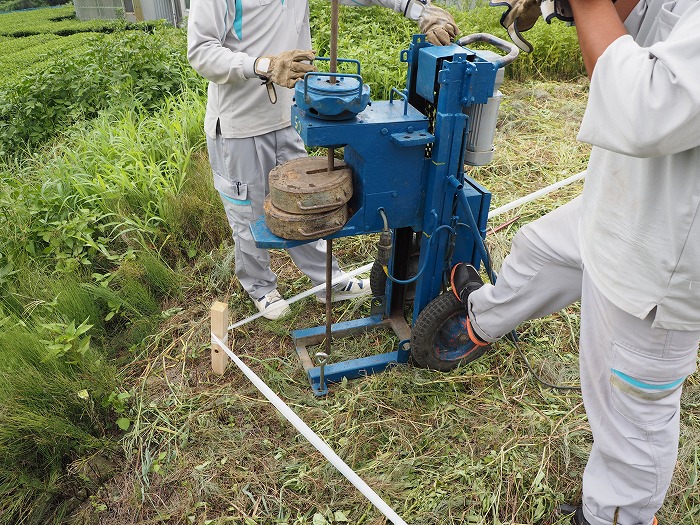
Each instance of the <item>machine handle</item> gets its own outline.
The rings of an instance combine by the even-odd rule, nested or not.
[[[482,42],[490,44],[499,49],[507,53],[494,63],[499,69],[509,64],[515,60],[519,54],[519,49],[516,45],[490,34],[484,33],[476,33],[474,34],[468,35],[460,39],[456,42],[458,45],[463,46],[477,42]]]
[[[349,59],[339,58],[338,57],[337,62],[346,63],[352,63],[356,65],[357,66],[357,70],[356,74],[360,75],[360,64],[359,60],[355,59]],[[330,57],[316,57],[315,56],[314,61],[330,61]]]
[[[404,100],[404,115],[407,115],[408,101],[408,99],[407,94],[401,91],[394,87],[392,87],[390,92],[389,99],[389,104],[393,103],[393,94],[395,93]]]
[[[321,238],[323,235],[333,233],[339,230],[337,227],[327,228],[327,229],[310,232],[308,232],[300,228],[297,231],[303,236],[310,239],[317,238]]]
[[[358,74],[347,74],[335,72],[336,73],[324,72],[309,72],[304,75],[304,100],[308,103],[309,100],[308,95],[308,79],[313,76],[324,77],[343,77],[354,78],[358,79],[359,83],[357,91],[357,96],[361,97],[362,95],[363,82],[362,77]],[[359,69],[359,62],[358,67]]]
[[[341,202],[343,200],[337,196],[335,203],[327,204],[321,204],[309,206],[306,206],[301,203],[301,201],[297,201],[297,205],[300,210],[308,211],[311,210],[320,210],[322,211],[327,209],[329,210],[337,208],[338,205],[337,202]]]

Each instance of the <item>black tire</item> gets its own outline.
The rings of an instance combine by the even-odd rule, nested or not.
[[[371,292],[374,297],[380,297],[385,295],[387,278],[382,266],[376,259],[370,271],[370,286]]]
[[[488,350],[490,346],[475,346],[467,334],[466,325],[466,312],[461,303],[450,291],[440,295],[431,302],[422,310],[412,328],[411,345],[411,357],[414,363],[421,367],[446,372],[477,359]]]

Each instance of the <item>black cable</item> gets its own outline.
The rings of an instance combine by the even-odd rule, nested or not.
[[[579,391],[581,390],[581,385],[559,385],[548,382],[541,377],[534,369],[527,358],[524,352],[518,343],[517,332],[514,330],[508,334],[507,339],[509,339],[515,348],[517,352],[525,364],[526,368],[535,379],[538,382],[546,387],[558,390],[568,391],[572,390]]]

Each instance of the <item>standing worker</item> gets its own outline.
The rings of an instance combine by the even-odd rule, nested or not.
[[[263,203],[268,190],[268,174],[276,165],[306,155],[305,144],[289,124],[294,84],[308,72],[314,70],[307,0],[192,0],[188,24],[188,59],[195,70],[209,80],[207,108],[204,125],[215,187],[219,192],[232,230],[235,247],[235,273],[241,284],[265,318],[278,319],[290,313],[289,305],[277,291],[277,276],[270,268],[268,250],[256,247],[249,226],[263,214]],[[446,45],[459,33],[451,14],[425,0],[341,0],[345,4],[378,5],[390,8],[419,23],[420,29],[431,43]],[[295,264],[316,285],[325,281],[326,241],[318,240],[288,249]],[[350,279],[333,288],[332,301],[350,299],[370,292],[368,280]],[[334,280],[343,275],[334,258],[332,274]]]
[[[700,0],[586,0],[569,0],[590,82],[589,100],[577,139],[593,146],[581,196],[519,230],[494,286],[482,283],[475,268],[460,264],[452,270],[452,287],[467,309],[469,334],[476,345],[497,340],[525,320],[547,315],[581,299],[580,368],[582,395],[593,437],[592,449],[583,475],[582,506],[570,508],[575,525],[652,525],[669,487],[677,457],[681,390],[685,378],[695,371],[700,335],[700,76]],[[532,8],[539,10],[538,2],[515,0],[502,20],[507,29]]]

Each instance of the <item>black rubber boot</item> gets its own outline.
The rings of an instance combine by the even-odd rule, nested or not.
[[[472,265],[464,263],[459,263],[452,268],[450,276],[452,290],[455,295],[461,302],[466,310],[468,307],[468,298],[470,293],[480,288],[484,284],[477,270]]]
[[[558,509],[558,513],[562,515],[571,515],[571,519],[570,523],[573,525],[590,525],[590,522],[587,521],[583,513],[582,506],[578,506],[567,504],[562,504]],[[658,525],[658,521],[655,516],[653,519],[652,525]],[[615,521],[618,520],[616,516]]]

